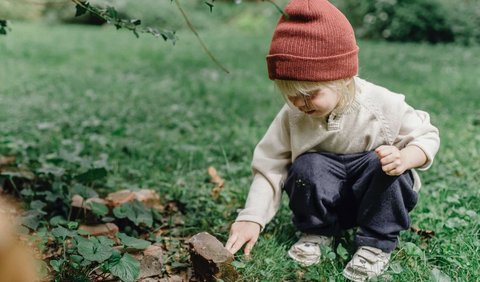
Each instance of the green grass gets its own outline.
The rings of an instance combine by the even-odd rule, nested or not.
[[[0,39],[0,154],[17,154],[21,162],[33,165],[50,156],[77,150],[82,157],[94,160],[108,159],[110,173],[103,192],[129,187],[145,187],[157,189],[164,199],[180,200],[185,206],[186,222],[179,235],[188,236],[200,231],[209,231],[225,241],[228,235],[228,226],[244,203],[251,178],[249,165],[254,147],[281,106],[282,100],[266,77],[265,56],[277,16],[271,7],[265,5],[267,13],[258,18],[231,8],[231,21],[202,31],[202,36],[218,59],[231,71],[228,75],[215,66],[201,50],[197,41],[188,30],[178,30],[179,40],[175,46],[144,35],[138,41],[129,32],[117,32],[112,28],[12,23],[12,33]],[[441,149],[431,170],[422,174],[424,185],[420,193],[420,202],[411,215],[414,226],[435,231],[435,236],[427,242],[413,232],[403,232],[400,244],[394,255],[394,270],[389,270],[384,278],[393,281],[435,281],[433,273],[440,271],[455,281],[476,281],[480,275],[480,237],[479,232],[480,192],[480,79],[480,49],[443,45],[439,46],[360,41],[360,74],[364,78],[406,95],[408,102],[415,107],[429,112],[433,123],[441,130]],[[300,281],[344,281],[341,272],[346,262],[339,257],[308,268],[299,267],[286,257],[286,251],[296,238],[285,204],[262,235],[253,252],[253,257],[241,270],[244,281]],[[214,166],[226,180],[226,186],[218,200],[211,199],[207,166]],[[351,237],[341,242],[352,253]]]

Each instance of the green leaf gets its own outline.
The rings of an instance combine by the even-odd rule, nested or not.
[[[389,267],[390,267],[391,271],[396,274],[400,274],[403,270],[403,269],[399,262],[395,262],[391,263]]]
[[[115,264],[111,265],[110,269],[109,269],[112,274],[120,279],[125,282],[134,282],[137,277],[139,276],[140,272],[140,263],[132,256],[128,254],[124,254],[122,258]]]
[[[41,215],[41,213],[37,211],[28,211],[26,215],[21,218],[22,224],[27,227],[33,230],[36,230],[38,227],[40,223]]]
[[[420,257],[423,255],[423,251],[417,246],[413,243],[409,242],[407,242],[404,244],[404,248],[407,254],[411,256],[416,256]]]
[[[108,259],[112,254],[113,250],[111,246],[105,245],[100,244],[96,239],[93,238],[89,241],[83,241],[79,242],[78,247],[78,253],[86,259],[90,261],[95,261],[100,263]]]
[[[242,269],[246,267],[246,264],[243,262],[237,261],[233,261],[231,264],[237,269]]]
[[[35,200],[31,202],[30,203],[30,209],[40,211],[48,205],[44,202],[39,200]]]
[[[175,45],[177,38],[174,31],[161,31],[160,34],[165,41],[170,40],[171,40],[174,45]]]
[[[128,202],[114,208],[113,211],[114,216],[120,219],[127,218],[131,221],[138,226],[144,223],[148,227],[152,227],[153,223],[153,218],[152,213],[150,208],[148,208],[138,201]]]
[[[70,257],[71,261],[75,262],[76,263],[81,263],[83,261],[83,257],[78,255],[71,255]]]
[[[63,240],[67,237],[73,237],[76,232],[73,231],[73,232],[61,226],[52,229],[51,233],[54,237],[63,239]]]
[[[451,280],[451,278],[445,274],[440,270],[437,268],[433,268],[431,272],[433,281],[436,282],[450,282]]]
[[[107,246],[111,246],[110,247],[114,245],[115,243],[114,241],[104,236],[101,236],[97,237],[97,238],[99,242],[99,244]]]
[[[78,232],[78,234],[82,236],[86,236],[91,235],[91,233],[85,230],[79,229]]]
[[[30,197],[34,196],[34,193],[32,189],[28,188],[24,189],[19,193],[23,196],[26,197]]]
[[[96,215],[100,217],[102,217],[108,214],[109,210],[107,206],[105,204],[94,202],[89,202],[88,204],[90,207],[92,212]]]
[[[79,223],[74,221],[69,221],[67,224],[67,228],[71,230],[76,230],[78,227]]]
[[[58,215],[53,217],[49,220],[50,225],[54,226],[65,225],[69,222],[62,216]]]
[[[84,259],[86,260],[84,260],[79,264],[83,267],[86,267],[90,265],[92,263],[91,261]],[[88,281],[90,281],[89,279]]]
[[[326,258],[331,259],[329,260],[334,260],[336,258],[336,254],[333,252],[329,252],[328,254],[327,252]]]
[[[130,206],[126,204],[121,204],[123,205],[118,206],[113,209],[113,214],[116,218],[121,219],[131,217],[135,217],[135,213],[131,207],[132,206]]]
[[[76,10],[75,17],[78,17],[86,13],[87,11],[86,7],[90,6],[88,2],[82,2],[82,5],[78,4],[76,6]]]
[[[61,269],[63,264],[66,261],[63,259],[59,259],[61,260],[50,260],[50,264],[52,267],[56,272],[60,272]]]
[[[322,245],[320,245],[321,252],[324,257],[330,260],[334,260],[336,257],[336,255],[332,248],[328,246]]]
[[[141,239],[136,239],[138,238],[131,237],[123,233],[120,233],[119,232],[118,237],[125,246],[136,249],[144,249],[151,245],[151,242]]]
[[[337,247],[336,251],[339,256],[344,260],[347,260],[348,258],[348,253],[346,249],[344,248],[342,244],[339,244]]]
[[[93,189],[84,185],[80,184],[77,183],[77,184],[73,186],[71,193],[72,194],[77,194],[84,198],[85,199],[92,198],[96,198],[99,196],[97,192]]]
[[[109,17],[113,19],[117,19],[118,18],[118,14],[115,8],[111,6],[109,6],[108,8],[107,6],[106,13]]]
[[[90,169],[85,172],[75,176],[74,178],[78,181],[82,183],[89,183],[97,180],[101,180],[107,176],[107,170],[104,168],[92,168],[94,169]]]

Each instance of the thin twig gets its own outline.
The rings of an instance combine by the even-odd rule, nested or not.
[[[228,74],[229,72],[213,55],[207,47],[190,21],[185,12],[181,6],[179,2],[179,0],[175,0],[176,5],[179,10],[181,13],[188,27],[196,37],[204,51],[214,62],[217,66],[221,68],[224,72]]]
[[[271,3],[285,18],[286,19],[288,20],[289,16],[286,12],[272,0],[261,0],[264,1]]]

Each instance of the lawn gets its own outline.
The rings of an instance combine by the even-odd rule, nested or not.
[[[36,23],[14,23],[12,32],[0,40],[0,154],[16,154],[20,162],[33,166],[50,157],[67,152],[92,161],[107,162],[109,175],[99,193],[126,188],[144,187],[157,190],[165,200],[180,201],[186,222],[176,235],[184,238],[206,230],[225,242],[228,235],[228,226],[245,200],[251,178],[249,165],[254,147],[281,106],[282,100],[267,77],[265,59],[272,31],[277,15],[270,13],[261,20],[238,15],[226,23],[208,27],[200,32],[214,54],[230,70],[229,75],[221,71],[202,51],[194,36],[187,30],[178,30],[179,41],[174,45],[145,35],[137,39],[127,32],[116,31],[111,27],[92,27],[69,25],[48,25]],[[431,114],[432,123],[440,129],[441,149],[432,168],[421,174],[423,181],[419,204],[411,214],[413,225],[421,230],[403,232],[391,267],[383,278],[392,281],[450,281],[476,281],[480,275],[480,94],[480,48],[449,45],[408,44],[360,41],[360,76],[405,95],[408,103]],[[252,260],[246,261],[239,252],[237,266],[245,281],[344,281],[340,273],[353,251],[350,236],[339,242],[350,254],[348,258],[330,249],[331,257],[319,265],[307,268],[300,267],[287,258],[286,251],[296,238],[285,204],[254,247]],[[212,165],[227,182],[218,199],[211,198],[207,170]],[[426,239],[426,231],[434,231],[432,238]],[[264,26],[251,25],[251,20],[256,20]],[[178,261],[186,261],[187,257],[179,256]]]

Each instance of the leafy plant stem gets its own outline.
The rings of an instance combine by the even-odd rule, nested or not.
[[[100,268],[101,266],[102,268],[102,264],[100,264],[94,268],[90,271],[89,272],[87,275],[89,278],[93,273],[93,272]]]
[[[67,260],[66,249],[66,243],[64,240],[63,245],[63,256],[64,260]]]

